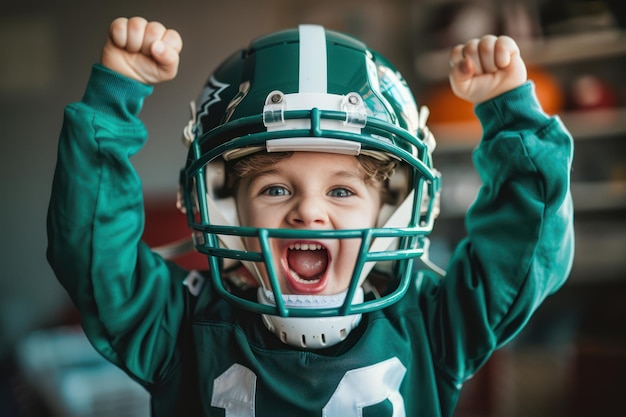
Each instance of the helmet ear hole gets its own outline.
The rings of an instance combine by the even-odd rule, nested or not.
[[[383,204],[379,212],[379,214],[376,226],[378,227],[382,227],[389,219],[395,211],[397,207],[396,205],[392,204]]]
[[[205,171],[205,177],[207,192],[210,196],[216,196],[222,193],[225,186],[225,166],[224,161],[220,159],[211,162],[206,166]]]
[[[382,206],[380,210],[377,222],[377,227],[383,227],[398,207],[406,198],[409,192],[409,184],[408,167],[401,163],[394,171],[394,172],[388,179],[386,184],[388,197],[387,201]],[[407,217],[407,225],[409,220]]]
[[[388,186],[389,190],[394,197],[394,201],[395,205],[398,205],[405,199],[409,192],[410,181],[409,180],[409,168],[404,164],[400,164],[395,170],[388,180]]]
[[[205,172],[207,198],[214,203],[208,206],[210,214],[213,219],[220,219],[228,225],[237,225],[239,224],[234,196],[230,195],[226,189],[226,183],[225,163],[222,159],[210,162],[206,167]]]

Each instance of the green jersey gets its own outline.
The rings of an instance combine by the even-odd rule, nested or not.
[[[476,112],[483,125],[484,137],[474,154],[475,165],[484,183],[466,218],[467,236],[453,252],[444,277],[427,268],[415,270],[414,282],[401,300],[386,309],[367,314],[345,341],[327,349],[310,351],[287,346],[265,328],[259,315],[236,308],[218,296],[206,274],[186,270],[152,252],[141,240],[144,218],[141,182],[128,159],[144,145],[148,133],[138,117],[144,99],[152,92],[151,88],[95,65],[83,101],[67,106],[61,137],[48,218],[48,260],[80,312],[84,329],[96,349],[151,392],[153,416],[289,416],[310,417],[333,416],[452,416],[463,383],[482,366],[492,353],[518,333],[542,301],[564,283],[571,267],[573,252],[573,215],[568,182],[573,152],[571,138],[557,117],[550,117],[541,110],[530,83],[477,106]]]

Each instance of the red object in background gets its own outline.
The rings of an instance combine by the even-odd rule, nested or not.
[[[187,217],[176,208],[175,199],[158,199],[152,198],[145,201],[145,219],[146,217],[143,239],[149,246],[154,247],[165,245],[191,237],[191,231],[187,224]],[[195,251],[190,252],[171,259],[181,266],[187,269],[204,270],[208,269],[207,257]]]
[[[587,110],[606,109],[615,107],[617,103],[617,98],[613,88],[608,82],[597,76],[593,75],[582,75],[574,80],[570,89],[570,105],[573,110]]]

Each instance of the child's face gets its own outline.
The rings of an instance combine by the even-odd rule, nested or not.
[[[381,196],[380,185],[366,178],[356,157],[329,153],[295,152],[292,156],[263,169],[241,182],[237,190],[236,200],[241,225],[254,227],[325,230],[366,228],[374,226],[381,206]],[[283,294],[335,294],[346,290],[350,282],[360,245],[360,239],[293,240],[283,239],[271,239],[271,245],[274,265]],[[249,250],[260,251],[258,240],[248,237],[245,244]],[[259,267],[260,272],[269,289],[265,268]]]

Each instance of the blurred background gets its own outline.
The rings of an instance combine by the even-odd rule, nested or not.
[[[80,100],[93,63],[97,61],[109,24],[115,17],[140,15],[179,30],[185,42],[178,79],[157,87],[141,114],[150,132],[149,143],[132,161],[143,178],[147,217],[146,241],[156,246],[186,235],[183,219],[174,208],[178,174],[186,151],[179,138],[189,116],[189,99],[194,99],[213,68],[234,50],[247,45],[251,38],[301,23],[317,23],[355,35],[393,61],[413,88],[419,103],[431,106],[431,128],[439,141],[434,163],[443,173],[442,213],[432,238],[432,258],[444,267],[454,244],[464,235],[462,215],[472,201],[479,184],[471,164],[471,153],[481,134],[469,107],[453,98],[447,85],[448,49],[455,44],[486,33],[513,35],[519,43],[545,110],[561,116],[577,140],[572,186],[576,207],[577,252],[572,275],[565,287],[546,302],[520,336],[496,354],[466,386],[455,416],[622,416],[626,368],[626,110],[626,4],[621,0],[592,1],[576,0],[318,0],[314,2],[279,0],[190,1],[130,0],[104,2],[5,0],[0,7],[0,118],[4,136],[0,145],[0,184],[4,202],[0,207],[2,242],[0,282],[0,417],[148,416],[147,394],[120,372],[103,362],[83,338],[74,309],[46,263],[45,219],[56,155],[56,146],[65,104]],[[192,265],[198,258],[186,257],[179,262]]]

